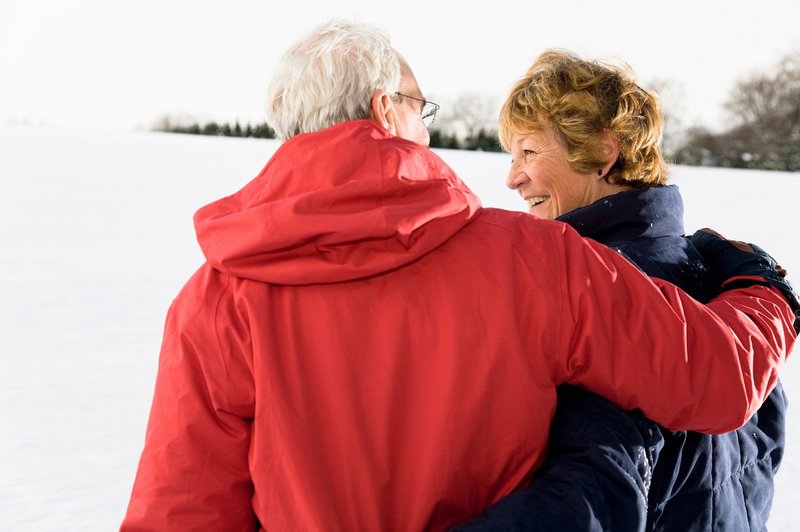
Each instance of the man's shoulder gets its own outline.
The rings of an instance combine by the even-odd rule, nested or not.
[[[566,232],[575,233],[566,223],[536,217],[527,213],[519,211],[512,211],[495,208],[483,208],[480,214],[471,225],[476,226],[479,230],[500,233],[505,233],[515,238],[562,238]]]
[[[183,286],[170,305],[169,314],[173,330],[191,333],[198,337],[212,336],[218,327],[227,327],[231,322],[247,323],[247,305],[241,305],[242,300],[250,300],[261,283],[236,277],[216,269],[206,262],[195,272]]]
[[[198,268],[178,292],[171,305],[171,310],[189,316],[196,316],[213,314],[219,306],[223,299],[232,298],[237,290],[235,284],[242,281],[229,274],[219,271],[206,262]]]
[[[528,264],[554,263],[564,260],[568,249],[575,249],[584,245],[583,240],[567,225],[559,222],[538,218],[526,213],[493,208],[482,208],[480,212],[464,227],[459,232],[458,237],[451,240],[452,244],[467,249],[484,257],[484,261],[521,261]]]

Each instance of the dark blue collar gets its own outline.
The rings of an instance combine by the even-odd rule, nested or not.
[[[587,206],[571,211],[556,219],[568,223],[582,235],[604,243],[623,240],[627,241],[645,238],[684,235],[683,216],[683,204],[677,185],[663,186],[629,190],[605,197]]]

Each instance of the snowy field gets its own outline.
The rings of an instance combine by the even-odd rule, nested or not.
[[[144,436],[166,307],[203,258],[193,236],[192,215],[198,207],[236,190],[257,174],[277,147],[276,141],[203,137],[150,133],[110,133],[19,127],[0,128],[0,349],[0,531],[109,531],[117,528],[125,510]],[[795,285],[800,284],[800,249],[795,215],[800,211],[800,174],[674,167],[671,174],[685,196],[687,232],[707,225],[738,239],[756,242],[773,254],[788,270]],[[486,205],[524,211],[523,202],[503,185],[510,156],[442,150],[440,154],[477,193]],[[800,509],[793,497],[800,486],[800,407],[790,408],[786,458],[777,479],[777,494],[770,522],[770,531],[797,531]],[[789,399],[800,401],[800,361],[791,359],[782,377]]]

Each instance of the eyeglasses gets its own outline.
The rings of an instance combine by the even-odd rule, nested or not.
[[[421,114],[421,118],[426,126],[427,127],[431,125],[434,121],[436,113],[440,109],[440,105],[423,99],[398,92],[395,92],[396,95],[418,101],[422,103]]]

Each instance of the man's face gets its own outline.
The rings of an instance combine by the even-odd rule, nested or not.
[[[398,120],[397,125],[397,136],[429,147],[430,136],[421,115],[424,102],[408,97],[398,96],[399,100],[394,104]],[[414,75],[409,66],[402,56],[398,56],[401,68],[401,79],[399,92],[403,94],[424,100],[423,96]]]

